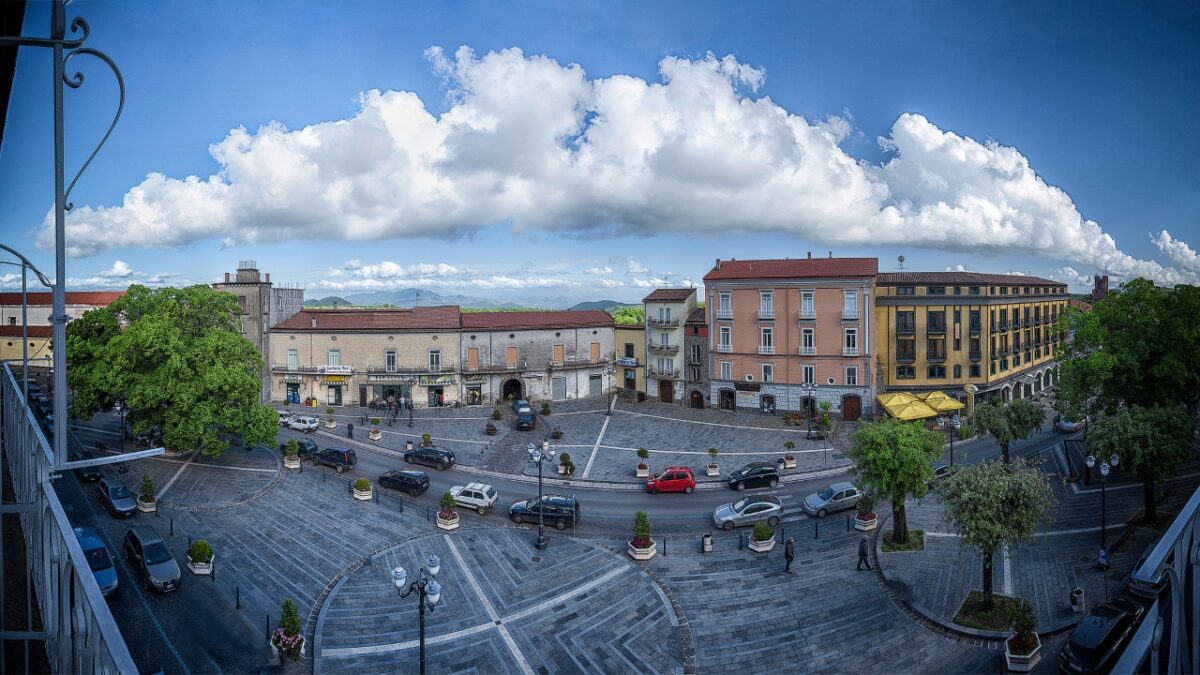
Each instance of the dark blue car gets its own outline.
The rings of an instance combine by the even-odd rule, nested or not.
[[[103,595],[108,596],[115,592],[118,586],[116,570],[108,551],[95,529],[88,527],[80,527],[73,530]]]

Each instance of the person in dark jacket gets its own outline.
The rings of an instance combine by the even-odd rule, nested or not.
[[[786,540],[784,555],[785,555],[786,565],[785,570],[787,574],[792,574],[790,568],[794,558],[794,538],[790,537]]]
[[[870,563],[869,556],[868,535],[863,535],[860,541],[858,552],[858,564],[855,568],[860,571],[865,562],[867,570],[872,570]]]
[[[353,434],[354,426],[352,423],[348,423],[347,428],[348,433],[348,437],[349,439],[353,439]]]

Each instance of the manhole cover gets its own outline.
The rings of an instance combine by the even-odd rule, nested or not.
[[[540,556],[533,556],[532,558],[532,562],[536,563],[540,563],[542,561],[542,557]]]

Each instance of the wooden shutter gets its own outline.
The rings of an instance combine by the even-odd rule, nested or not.
[[[590,345],[590,360],[593,362],[598,362],[600,359],[600,343],[596,342],[592,342]]]
[[[552,361],[555,363],[564,363],[564,345],[560,344],[553,345],[553,350]]]
[[[518,358],[518,347],[514,346],[508,346],[506,349],[506,364],[509,366],[516,366]]]
[[[478,368],[479,362],[479,351],[477,347],[470,347],[468,350],[468,367],[473,370]]]

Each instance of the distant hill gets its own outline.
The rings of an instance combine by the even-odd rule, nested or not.
[[[352,307],[354,304],[343,298],[336,296],[329,296],[321,299],[305,300],[303,306],[312,308],[319,307]]]
[[[568,308],[571,310],[597,310],[608,311],[614,308],[629,306],[641,306],[640,304],[630,303],[611,300],[602,300],[598,301],[593,301],[581,302]]]
[[[443,294],[429,290],[410,288],[397,291],[380,291],[359,293],[348,295],[346,299],[358,305],[369,306],[381,306],[388,305],[396,307],[455,305],[466,307],[493,308],[513,306],[513,303],[504,303],[489,299],[457,294]]]

